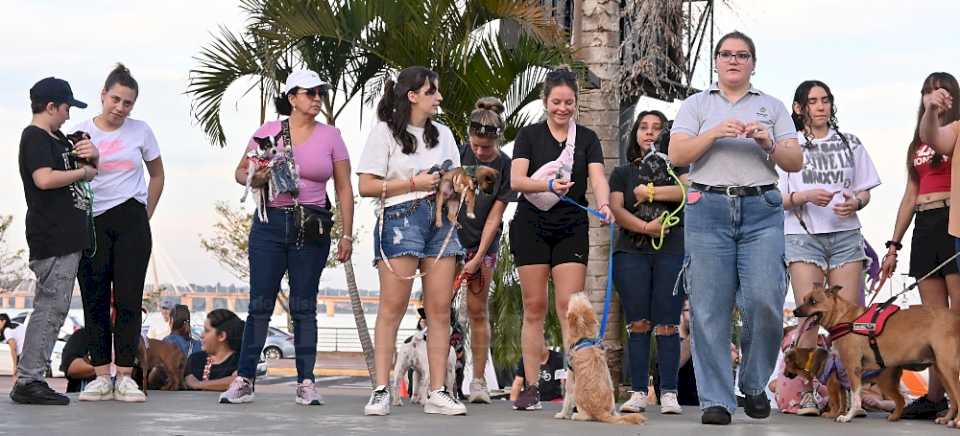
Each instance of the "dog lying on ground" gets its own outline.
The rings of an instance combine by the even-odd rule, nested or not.
[[[448,219],[453,224],[457,225],[457,215],[461,200],[466,203],[466,215],[471,219],[475,218],[475,205],[477,188],[488,194],[492,194],[497,181],[498,171],[487,166],[479,165],[478,166],[462,167],[448,170],[443,173],[436,194],[436,209],[435,224],[438,228],[442,226],[442,206],[446,204]]]
[[[176,345],[160,340],[143,338],[140,342],[138,352],[138,363],[143,375],[143,385],[145,394],[148,389],[174,391],[180,390],[183,386],[182,382],[186,360],[182,352]]]
[[[829,349],[819,348],[790,348],[784,355],[784,374],[789,378],[802,377],[811,383],[817,378],[822,384],[825,379],[828,392],[828,405],[822,416],[828,418],[835,418],[847,412],[849,401],[849,380],[836,355],[831,357]]]
[[[428,354],[427,349],[427,328],[416,333],[397,349],[396,359],[391,382],[391,393],[393,406],[402,406],[402,400],[398,391],[401,382],[406,376],[409,370],[413,369],[413,381],[410,387],[414,391],[410,401],[416,404],[425,404],[426,394],[430,391]],[[448,356],[445,384],[448,392],[452,393],[456,392],[456,354],[452,346]]]
[[[901,418],[905,400],[899,389],[900,376],[904,368],[915,369],[933,364],[951,399],[948,413],[943,417],[937,418],[935,422],[953,427],[957,427],[957,400],[960,396],[960,362],[958,355],[960,348],[960,315],[952,313],[948,309],[925,306],[915,306],[895,313],[887,319],[884,331],[875,338],[885,367],[881,367],[867,337],[856,333],[848,334],[833,340],[833,346],[849,376],[852,394],[852,404],[847,413],[836,418],[837,422],[849,422],[862,407],[861,392],[863,374],[869,370],[880,370],[877,380],[882,393],[895,401],[895,410],[887,417],[891,422]],[[800,317],[814,317],[820,325],[832,331],[834,327],[846,322],[854,322],[866,309],[838,297],[839,286],[826,289],[820,284],[814,284],[814,288],[793,312]]]
[[[564,340],[565,347],[569,354],[572,371],[568,371],[563,409],[554,416],[559,419],[570,419],[584,421],[595,420],[608,423],[638,424],[646,422],[646,417],[640,413],[620,415],[616,412],[615,405],[614,387],[607,364],[606,351],[598,344],[592,344],[590,340],[597,337],[599,332],[599,324],[592,305],[584,293],[576,293],[571,297],[567,311],[568,337]],[[572,412],[575,403],[578,412]]]

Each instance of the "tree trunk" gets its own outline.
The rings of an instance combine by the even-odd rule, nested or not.
[[[579,99],[579,123],[594,130],[599,136],[603,148],[605,171],[608,175],[619,163],[620,146],[619,141],[619,97],[617,79],[620,66],[619,56],[620,10],[620,0],[580,0],[576,2],[575,20],[573,27],[575,55],[600,79],[599,89],[582,89]],[[586,291],[598,312],[602,310],[607,283],[608,256],[611,245],[608,228],[602,226],[595,220],[590,220],[590,248],[586,282]],[[612,305],[604,341],[608,351],[607,356],[612,378],[618,385],[622,379],[623,349],[621,338],[622,325],[619,304]],[[593,208],[598,205],[590,188],[587,196]]]
[[[365,315],[360,298],[352,263],[352,260],[347,260],[343,265],[353,312],[357,328],[358,335],[364,355],[372,385],[376,386],[376,376],[373,345],[365,319]]]

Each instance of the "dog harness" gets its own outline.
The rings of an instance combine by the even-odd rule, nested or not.
[[[852,322],[847,322],[836,324],[828,329],[830,335],[828,339],[830,343],[848,334],[853,333],[868,337],[868,342],[874,354],[877,364],[882,368],[886,367],[881,355],[877,341],[877,337],[881,335],[889,318],[901,309],[899,306],[895,305],[892,299],[883,303],[873,304],[863,313]]]

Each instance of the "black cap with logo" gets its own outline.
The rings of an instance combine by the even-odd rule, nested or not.
[[[87,107],[86,103],[76,100],[73,95],[71,88],[67,81],[53,77],[47,77],[36,83],[30,90],[30,99],[33,101],[60,103],[65,103],[82,109]]]

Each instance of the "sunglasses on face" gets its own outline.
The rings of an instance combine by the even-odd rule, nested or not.
[[[318,96],[324,96],[326,93],[326,88],[322,86],[317,86],[319,87],[311,88],[301,89],[296,92],[299,94],[301,93],[312,99]]]
[[[499,136],[502,131],[500,127],[491,125],[485,125],[481,123],[477,122],[470,122],[470,131],[481,136],[490,136],[495,135]]]

